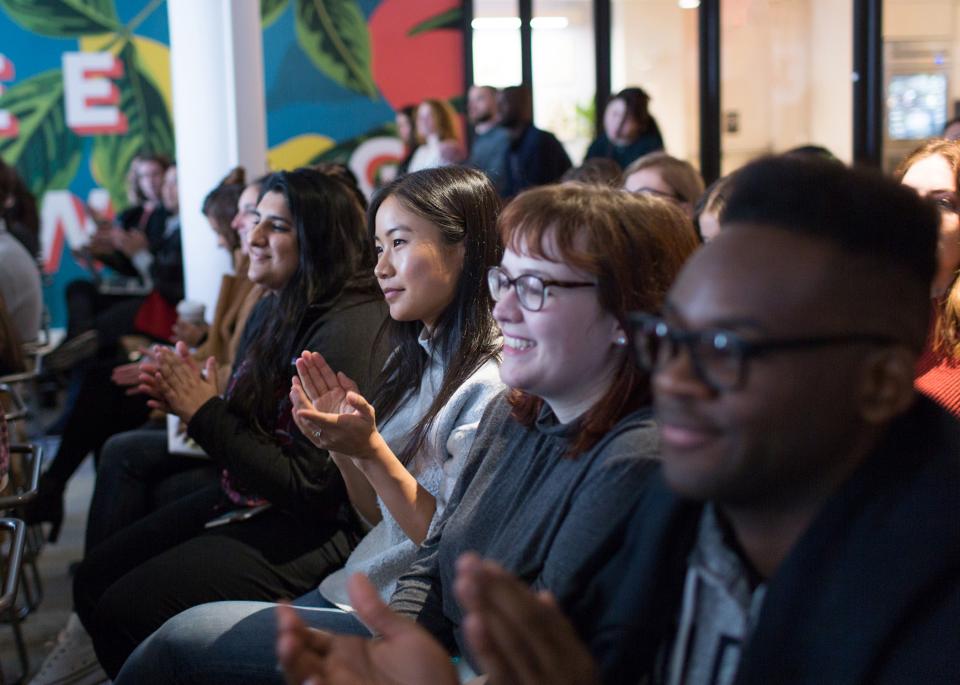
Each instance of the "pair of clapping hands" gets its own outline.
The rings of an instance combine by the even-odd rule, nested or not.
[[[317,447],[357,459],[372,458],[377,442],[377,433],[375,410],[360,393],[355,382],[341,372],[335,372],[318,352],[304,351],[296,361],[297,376],[292,377],[290,396],[293,407],[293,418],[300,431]]]
[[[465,612],[463,632],[484,674],[478,681],[496,685],[595,685],[599,682],[592,658],[549,594],[536,594],[496,564],[469,552],[458,560],[455,593]],[[459,679],[447,652],[424,628],[408,618],[396,614],[382,601],[373,585],[359,573],[351,578],[348,587],[352,605],[363,622],[379,637],[374,639],[332,634],[307,627],[290,606],[279,606],[277,653],[288,683],[292,685],[419,685],[423,683],[459,685]]]
[[[217,365],[214,357],[208,357],[202,369],[192,357],[188,346],[183,342],[178,342],[174,348],[158,345],[140,350],[142,356],[139,361],[116,367],[111,374],[114,384],[127,388],[126,394],[130,395],[143,393],[150,397],[147,403],[151,408],[177,415],[186,425],[203,404],[220,393],[217,383]]]

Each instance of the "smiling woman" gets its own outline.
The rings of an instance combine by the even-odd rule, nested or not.
[[[960,279],[956,276],[960,270],[960,198],[958,194],[960,179],[960,142],[935,139],[918,148],[902,162],[896,174],[903,184],[912,187],[922,196],[934,200],[940,211],[940,227],[938,249],[938,267],[931,294],[935,313],[927,347],[918,364],[916,387],[945,406],[956,416],[960,416]]]
[[[112,678],[137,644],[177,612],[203,602],[222,598],[271,600],[310,589],[324,575],[342,564],[358,537],[344,484],[329,454],[314,447],[295,427],[289,396],[292,360],[305,349],[318,351],[365,387],[386,356],[375,341],[386,311],[372,276],[373,254],[363,226],[363,212],[354,190],[334,175],[307,168],[275,173],[263,180],[257,222],[250,235],[250,279],[270,290],[251,314],[224,397],[209,376],[202,378],[194,365],[169,352],[162,353],[149,388],[157,404],[182,418],[189,433],[222,472],[222,479],[145,516],[101,542],[86,557],[75,575],[74,602],[104,668]],[[251,509],[267,502],[272,507],[248,521],[207,529],[205,524],[226,511]]]
[[[390,607],[413,618],[447,646],[471,657],[463,648],[461,610],[454,596],[455,559],[468,549],[495,559],[539,590],[550,590],[562,608],[578,598],[582,582],[620,538],[625,517],[644,490],[658,450],[651,413],[648,376],[637,368],[628,341],[628,310],[658,311],[672,279],[697,244],[692,225],[675,205],[655,198],[634,196],[611,189],[573,183],[526,191],[503,210],[498,224],[505,251],[499,267],[491,271],[487,284],[496,303],[493,314],[505,337],[501,377],[514,391],[490,404],[448,507],[449,513],[421,546],[416,562],[400,580]]]
[[[287,201],[281,192],[275,190],[265,193],[259,202],[255,213],[256,223],[248,235],[250,258],[249,276],[252,281],[274,292],[281,290],[288,282],[297,268],[299,256],[296,234],[293,229],[293,219]]]

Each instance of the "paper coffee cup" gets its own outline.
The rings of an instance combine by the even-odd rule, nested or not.
[[[179,302],[176,309],[179,320],[196,325],[204,324],[205,305],[199,302],[184,300]]]

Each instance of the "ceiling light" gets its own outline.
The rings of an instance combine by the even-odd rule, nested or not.
[[[695,9],[699,8],[700,4],[700,0],[678,0],[678,7],[681,9]]]
[[[479,17],[473,19],[471,23],[471,27],[476,30],[516,30],[520,28],[521,24],[521,20],[517,17]]]
[[[564,29],[569,26],[569,21],[567,17],[561,16],[541,16],[532,18],[531,23],[532,28],[541,30],[546,29],[551,30]]]

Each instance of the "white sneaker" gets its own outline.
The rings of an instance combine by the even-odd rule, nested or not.
[[[99,685],[110,680],[100,665],[95,654],[91,638],[82,625],[77,614],[71,613],[65,628],[59,634],[54,648],[46,657],[37,673],[28,685]]]

